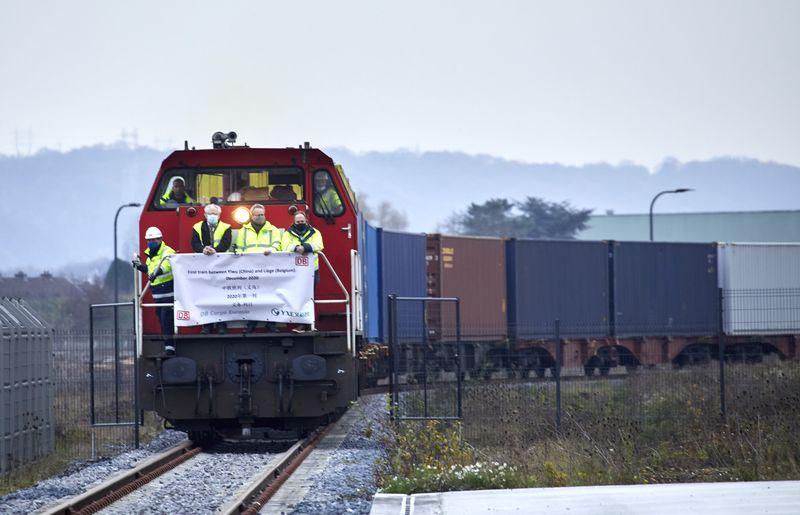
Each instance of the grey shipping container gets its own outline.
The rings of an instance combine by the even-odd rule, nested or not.
[[[613,263],[613,294],[614,331],[617,336],[635,336],[704,335],[715,334],[718,329],[717,244],[645,242],[611,242],[610,246]]]
[[[514,339],[553,338],[555,318],[560,320],[562,338],[604,336],[609,334],[609,285],[608,246],[606,242],[529,240],[519,239],[506,241],[509,334]]]
[[[402,297],[426,297],[426,235],[380,230],[381,291],[383,340],[388,341],[389,329],[388,296],[393,294]],[[403,301],[397,304],[397,314],[398,342],[417,342],[422,340],[424,324],[422,302]]]

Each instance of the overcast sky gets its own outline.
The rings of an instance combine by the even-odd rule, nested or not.
[[[0,153],[15,153],[15,129],[21,149],[27,152],[29,128],[35,147],[63,148],[119,140],[121,129],[138,130],[139,144],[208,146],[212,131],[236,129],[251,146],[287,146],[307,140],[321,147],[345,146],[357,150],[388,150],[402,148],[458,150],[537,162],[579,163],[629,160],[653,166],[669,155],[686,161],[730,154],[800,165],[800,1],[520,2],[484,1],[308,1],[207,2],[26,1],[4,0],[0,23]]]

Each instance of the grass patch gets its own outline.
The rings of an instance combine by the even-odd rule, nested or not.
[[[800,362],[783,362],[778,364],[728,365],[726,376],[727,417],[720,417],[718,368],[712,367],[677,370],[647,370],[628,376],[598,381],[573,381],[562,384],[561,430],[556,429],[555,392],[554,383],[464,383],[463,421],[455,423],[412,421],[392,424],[387,428],[389,456],[380,471],[379,484],[383,491],[401,493],[486,488],[664,483],[674,482],[800,479],[800,443],[796,428],[800,426]],[[420,391],[403,392],[405,407],[419,404]]]

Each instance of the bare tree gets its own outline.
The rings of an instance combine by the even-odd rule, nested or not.
[[[358,193],[358,200],[360,209],[364,217],[371,223],[386,229],[403,230],[408,227],[408,220],[406,214],[402,211],[395,208],[387,201],[381,201],[375,209],[369,203],[367,193]]]

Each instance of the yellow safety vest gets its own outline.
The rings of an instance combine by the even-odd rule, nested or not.
[[[284,251],[293,252],[296,246],[306,243],[311,245],[314,256],[315,269],[319,268],[317,252],[322,251],[324,247],[323,240],[320,231],[309,226],[309,230],[304,235],[300,236],[291,231],[291,227],[284,232],[281,244]]]
[[[236,245],[239,252],[245,253],[264,252],[267,248],[271,248],[276,251],[281,251],[281,239],[280,230],[267,221],[257,234],[251,222],[244,224],[237,234]]]
[[[335,216],[337,216],[343,213],[343,206],[338,193],[333,187],[330,187],[322,192],[314,191],[314,200],[315,212],[319,215],[324,215],[329,214]]]
[[[160,199],[160,205],[164,206],[171,201],[176,202],[180,204],[190,204],[194,202],[192,198],[184,191],[184,199],[177,201],[171,198],[172,190],[168,190]]]
[[[150,256],[150,249],[145,249],[144,253],[147,257],[146,263],[148,275],[153,275],[160,267],[163,273],[150,282],[151,287],[155,287],[173,280],[171,263],[167,256],[177,253],[173,249],[162,242],[162,243],[156,255]]]
[[[220,243],[223,236],[226,230],[232,226],[224,222],[219,221],[214,231],[212,238],[213,241],[212,246],[217,247]],[[195,230],[202,243],[202,227],[203,221],[200,221],[193,226],[194,232]]]

